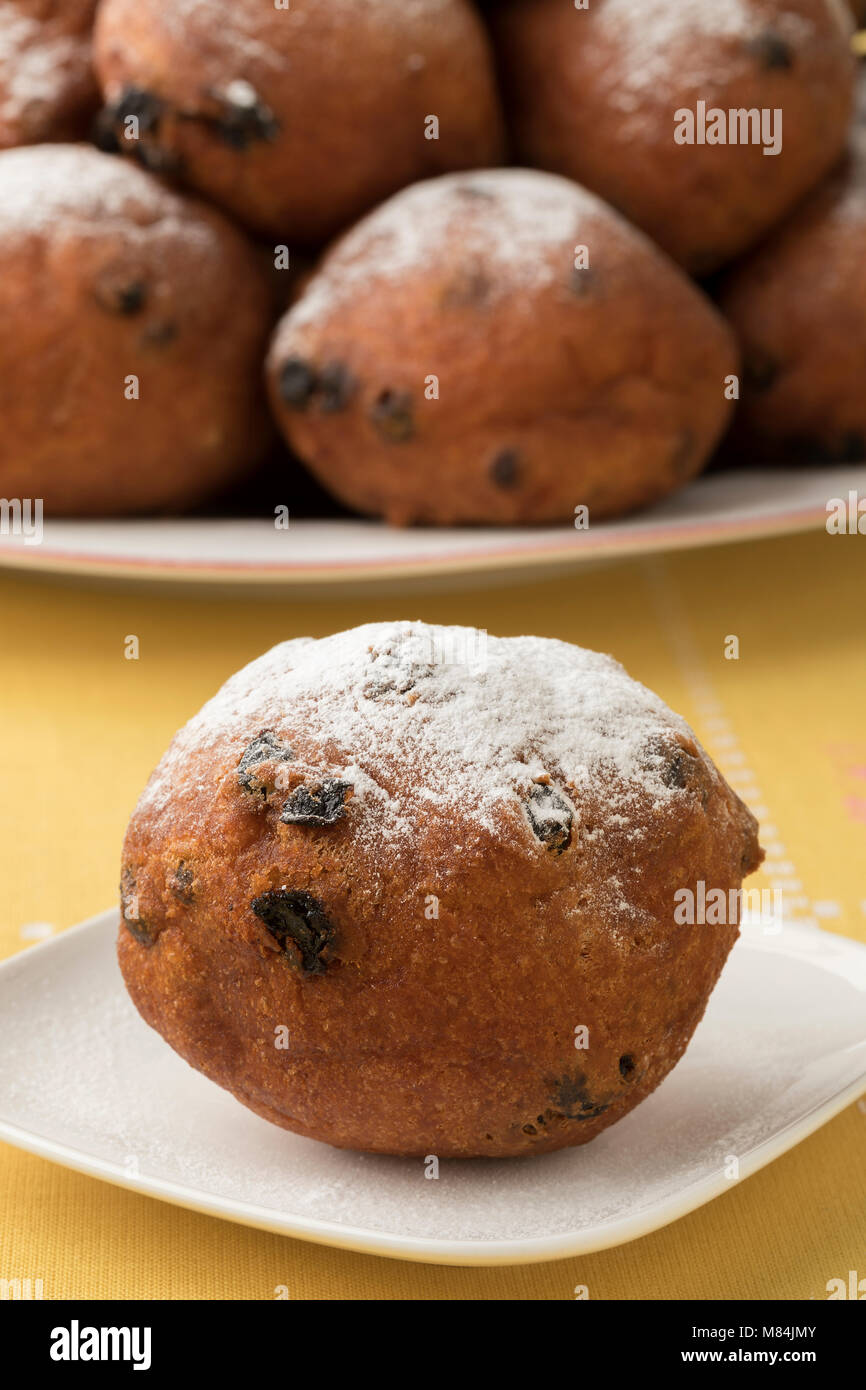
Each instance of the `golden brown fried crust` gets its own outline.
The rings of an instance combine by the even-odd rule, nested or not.
[[[838,461],[862,462],[866,457],[866,395],[863,388],[863,365],[866,360],[866,282],[863,275],[863,254],[866,243],[866,128],[858,129],[847,164],[818,190],[779,231],[729,273],[720,289],[720,305],[741,341],[744,363],[742,396],[727,450],[758,464],[763,460],[814,463]]]
[[[502,154],[502,126],[488,41],[479,17],[464,0],[427,0],[407,6],[396,0],[358,5],[352,0],[293,0],[288,10],[254,0],[202,0],[178,12],[170,0],[107,0],[100,9],[96,33],[96,63],[110,121],[120,135],[124,111],[141,110],[143,134],[139,143],[120,139],[121,148],[161,170],[174,173],[255,230],[270,235],[316,243],[333,234],[397,188],[428,173],[498,162]],[[425,122],[432,113],[439,118],[439,139],[425,139]]]
[[[51,141],[83,139],[98,108],[98,92],[91,60],[91,40],[96,0],[5,0],[0,10],[0,53],[3,59],[0,80],[0,148]]]
[[[698,474],[728,421],[725,378],[739,368],[734,339],[712,305],[659,250],[596,197],[557,176],[510,169],[451,175],[408,188],[354,228],[328,254],[276,331],[267,363],[272,403],[282,433],[330,491],[362,513],[385,516],[390,523],[481,524],[545,523],[574,519],[576,506],[588,506],[590,521],[627,512],[659,499]],[[515,252],[522,210],[548,199],[537,239],[531,229]],[[558,217],[566,233],[551,242],[542,228]],[[422,249],[403,264],[403,247],[417,236]],[[588,249],[589,266],[575,270],[576,245]],[[438,380],[438,397],[430,397],[431,373]]]
[[[271,320],[271,301],[254,255],[242,236],[214,211],[170,192],[148,173],[86,146],[34,146],[0,154],[0,442],[0,494],[9,497],[42,497],[47,514],[100,515],[188,506],[255,462],[270,432],[261,384],[261,361]],[[127,381],[137,376],[139,399],[127,399]]]
[[[855,64],[848,44],[853,26],[838,0],[742,0],[746,21],[740,26],[712,21],[717,11],[711,0],[664,0],[643,6],[626,0],[596,0],[584,11],[555,0],[517,0],[491,12],[508,117],[519,159],[570,176],[601,194],[695,274],[709,273],[753,244],[829,171],[842,154],[851,111]],[[783,110],[783,146],[780,154],[766,157],[760,144],[679,145],[674,142],[674,115],[680,108],[695,111],[699,100],[709,108]]]
[[[279,817],[304,775],[290,762],[260,762],[246,783],[240,759],[262,730],[254,718],[246,734],[175,742],[156,774],[165,795],[145,797],[130,823],[123,851],[123,913],[118,946],[123,978],[140,1013],[187,1061],[267,1120],[334,1145],[402,1155],[511,1156],[585,1143],[627,1113],[657,1086],[684,1051],[737,934],[737,925],[675,925],[674,892],[703,880],[714,888],[735,889],[762,859],[755,821],[691,737],[665,737],[662,777],[674,793],[664,804],[613,782],[587,796],[568,785],[578,816],[564,849],[537,838],[519,798],[504,807],[495,834],[478,825],[471,804],[447,818],[432,812],[416,836],[395,850],[361,832],[360,810],[350,795],[343,814],[328,824],[284,824]],[[284,890],[321,914],[315,942],[273,934],[251,904]],[[270,735],[308,768],[325,761],[299,706]],[[425,772],[383,746],[369,771],[391,792],[408,791]],[[589,1047],[577,1050],[577,1027],[589,1029]],[[287,1030],[288,1048],[275,1045],[280,1028]],[[621,804],[631,807],[628,818],[610,814]]]

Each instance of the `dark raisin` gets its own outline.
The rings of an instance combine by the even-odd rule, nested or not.
[[[538,1131],[534,1125],[530,1124],[525,1124],[522,1128],[523,1133],[529,1136],[536,1136]]]
[[[271,890],[251,900],[251,909],[264,923],[270,933],[285,951],[290,940],[300,953],[302,970],[307,975],[321,974],[326,971],[329,958],[329,950],[335,935],[335,928],[326,915],[323,905],[307,891]]]
[[[526,806],[526,811],[533,832],[552,854],[560,855],[570,843],[573,818],[573,811],[569,804],[552,786],[537,783],[531,790]]]
[[[221,140],[231,149],[242,152],[255,143],[274,141],[279,134],[280,126],[272,111],[263,102],[250,84],[244,81],[237,81],[230,84],[224,91],[212,94],[218,105],[218,113],[212,117],[201,117]]]
[[[287,762],[294,758],[293,749],[280,743],[271,730],[266,730],[255,737],[245,750],[238,764],[237,771],[237,780],[242,789],[252,793],[267,795],[267,789],[251,769],[266,761]]]
[[[636,1064],[634,1057],[630,1054],[623,1054],[619,1060],[619,1070],[621,1075],[624,1080],[629,1080],[635,1072]]]
[[[684,789],[688,784],[691,770],[694,760],[682,751],[678,750],[669,756],[662,773],[662,780],[667,787],[678,789]]]
[[[193,884],[194,880],[194,873],[185,861],[181,860],[176,869],[170,884],[173,895],[182,903],[187,906],[191,905],[194,900]]]
[[[677,743],[670,745],[661,740],[652,749],[653,761],[651,765],[664,785],[673,790],[686,790],[699,797],[704,808],[709,804],[712,785],[704,763],[696,749],[694,753]]]
[[[793,57],[790,47],[780,35],[774,31],[769,29],[748,42],[747,47],[749,52],[756,57],[763,68],[767,70],[789,70],[793,65]]]
[[[165,112],[165,103],[153,93],[135,86],[128,86],[122,90],[119,96],[106,107],[106,112],[114,122],[122,127],[128,117],[136,117],[139,135],[156,132]],[[121,147],[133,142],[122,137],[124,133],[121,128]]]
[[[342,363],[330,363],[322,368],[318,381],[319,405],[322,413],[338,413],[346,408],[355,390],[355,383],[347,368]]]
[[[91,136],[94,145],[104,153],[120,154],[120,142],[116,127],[116,118],[113,106],[107,105],[98,112],[93,124]]]
[[[746,357],[744,368],[745,383],[749,389],[757,393],[762,393],[772,388],[780,374],[780,366],[777,360],[770,355],[759,350],[751,350]]]
[[[121,314],[131,316],[139,313],[144,306],[147,295],[147,290],[145,284],[139,280],[119,288],[117,296],[118,310]]]
[[[144,307],[147,296],[146,285],[140,281],[113,283],[109,281],[96,286],[95,295],[98,302],[104,309],[122,316],[131,317],[140,313]]]
[[[157,934],[143,918],[130,918],[124,915],[122,920],[125,927],[138,943],[148,947],[153,945],[157,938]]]
[[[520,456],[515,449],[506,449],[496,455],[489,466],[489,474],[492,481],[496,486],[504,490],[509,490],[518,484],[520,476]]]
[[[293,357],[286,360],[282,365],[279,372],[278,385],[280,396],[284,403],[294,409],[307,410],[316,388],[316,375],[312,367],[301,358]]]
[[[371,419],[381,435],[390,442],[404,442],[414,435],[414,427],[411,398],[408,392],[388,389],[379,394],[372,406],[370,413]]]
[[[178,157],[170,151],[161,149],[151,141],[157,139],[166,108],[165,103],[153,93],[134,86],[128,86],[114,99],[105,105],[95,122],[94,139],[99,148],[108,153],[127,152],[145,167],[160,172],[175,172],[179,167]],[[127,120],[133,116],[138,123],[136,132],[129,131]]]
[[[120,890],[122,923],[127,930],[139,944],[149,947],[155,943],[158,935],[158,929],[152,926],[139,912],[137,888],[134,871],[126,865],[122,870]]]
[[[563,1118],[580,1121],[594,1118],[603,1113],[610,1105],[610,1101],[597,1102],[589,1097],[586,1087],[586,1077],[584,1073],[578,1073],[572,1077],[566,1075],[551,1084],[551,1093],[554,1101]]]
[[[313,789],[302,786],[295,788],[284,805],[279,819],[286,824],[325,826],[334,824],[345,815],[345,799],[349,784],[340,781],[330,780]]]

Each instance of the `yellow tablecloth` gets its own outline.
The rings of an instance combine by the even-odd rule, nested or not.
[[[689,719],[732,781],[760,813],[771,858],[757,886],[784,885],[786,907],[833,930],[866,940],[866,641],[864,637],[865,538],[822,533],[625,563],[518,588],[313,602],[111,590],[5,577],[0,582],[0,718],[2,722],[0,817],[0,953],[27,949],[34,923],[51,923],[58,931],[112,904],[116,894],[119,847],[125,823],[144,781],[174,731],[233,670],[276,641],[392,616],[474,624],[500,634],[539,633],[610,651]],[[349,1253],[246,1229],[125,1192],[0,1145],[0,1278],[42,1278],[45,1298],[272,1298],[279,1284],[294,1298],[573,1299],[575,1285],[587,1285],[591,1298],[825,1298],[828,1279],[866,1273],[866,1106],[854,1105],[789,1154],[674,1226],[618,1249],[548,1264],[488,1270],[432,1267]],[[125,638],[139,637],[140,660],[124,659]],[[725,659],[726,638],[739,638],[739,660]]]

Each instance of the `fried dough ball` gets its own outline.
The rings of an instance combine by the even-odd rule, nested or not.
[[[842,155],[851,111],[856,66],[848,43],[854,25],[839,0],[596,0],[583,10],[561,0],[515,0],[492,11],[508,115],[519,157],[527,163],[573,177],[608,200],[694,274],[710,273],[755,243],[819,181]]]
[[[130,822],[124,845],[119,963],[139,1013],[185,1060],[272,1123],[340,1147],[416,1156],[514,1156],[586,1143],[634,1108],[666,1075],[684,1052],[737,934],[738,889],[761,859],[755,822],[681,720],[610,658],[541,637],[499,639],[470,629],[384,622],[323,639],[286,641],[238,673],[177,736],[148,783]],[[725,908],[690,922],[678,908],[702,882]]]
[[[662,497],[697,474],[729,418],[724,381],[738,366],[732,335],[711,303],[664,254],[595,196],[564,179],[537,171],[497,170],[444,176],[406,189],[355,226],[328,254],[276,331],[267,366],[274,410],[285,437],[328,489],[352,508],[399,523],[542,523],[574,519],[576,507],[587,507],[590,520],[623,513]]]
[[[863,389],[863,365],[866,360],[866,281],[863,274],[863,250],[866,243],[866,125],[857,128],[846,165],[809,198],[777,232],[725,276],[718,298],[741,343],[744,365],[742,397],[726,451],[757,462],[829,463],[866,461],[866,400]]]
[[[107,105],[104,123],[122,149],[162,172],[173,173],[258,232],[315,244],[330,236],[399,187],[427,174],[499,161],[502,151],[502,125],[487,34],[467,0],[296,0],[281,9],[267,0],[102,0],[97,28],[96,63]]]
[[[47,514],[105,515],[174,509],[194,503],[254,463],[270,432],[261,384],[261,361],[271,323],[271,300],[254,253],[241,235],[215,211],[171,192],[149,173],[84,145],[43,145],[0,153],[0,492],[5,497],[41,497]]]

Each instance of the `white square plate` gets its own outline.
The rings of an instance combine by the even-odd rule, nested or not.
[[[487,1264],[541,1261],[618,1245],[667,1224],[727,1190],[725,1166],[736,1155],[741,1180],[795,1145],[866,1090],[866,946],[815,929],[786,926],[775,938],[750,929],[736,946],[687,1054],[655,1094],[589,1145],[525,1160],[442,1161],[438,1180],[425,1179],[423,1162],[342,1151],[290,1134],[258,1118],[182,1062],[139,1018],[124,990],[113,952],[117,913],[112,910],[0,964],[0,1137],[69,1167],[184,1206],[297,1237],[382,1255],[447,1264]]]

